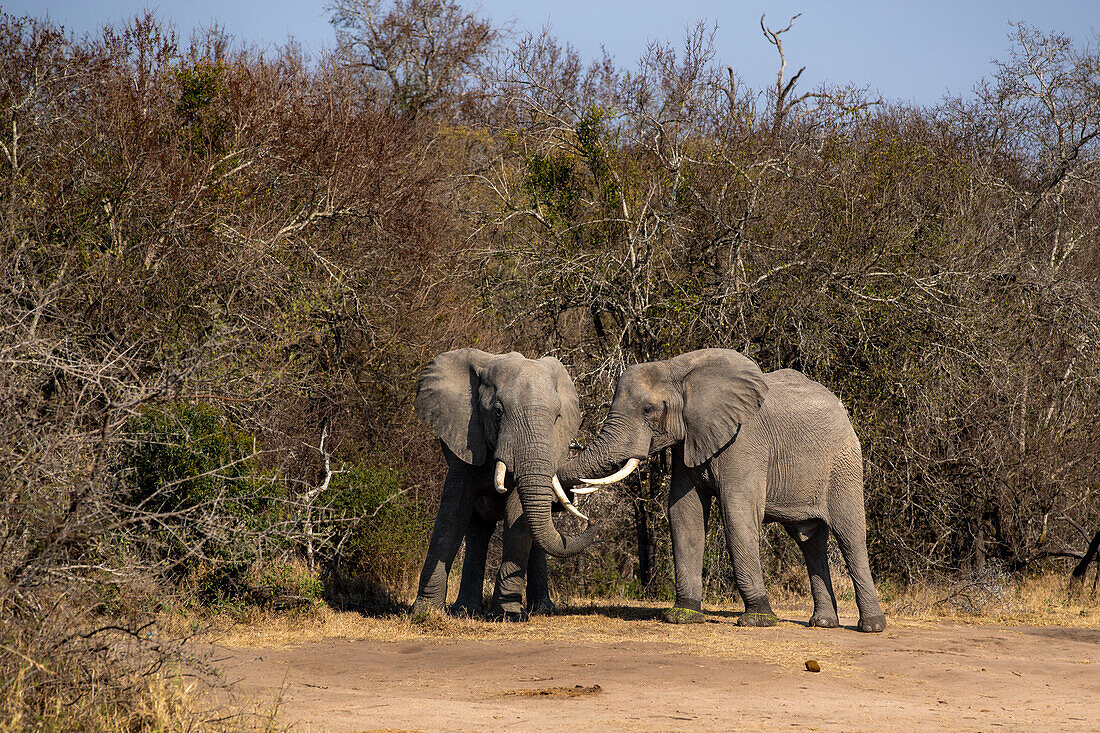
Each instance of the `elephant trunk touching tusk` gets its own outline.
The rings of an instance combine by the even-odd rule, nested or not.
[[[554,527],[550,508],[555,501],[560,501],[558,494],[561,482],[554,482],[554,463],[545,457],[552,453],[549,444],[538,450],[529,447],[515,460],[518,471],[515,477],[515,489],[519,494],[531,533],[535,543],[549,554],[560,557],[574,556],[582,551],[596,539],[596,524],[589,521],[586,529],[580,535],[568,536],[564,535]]]
[[[639,459],[635,458],[631,458],[627,462],[620,470],[609,476],[602,478],[590,479],[584,477],[579,480],[585,483],[595,485],[605,485],[614,483],[622,480],[628,476],[640,463]]]
[[[497,492],[503,494],[507,492],[507,488],[505,486],[505,477],[507,469],[503,461],[497,461],[494,477],[494,485]]]
[[[565,493],[556,475],[552,476],[552,485],[555,493],[559,501],[564,507],[568,511],[576,517],[586,522],[590,522],[588,518],[576,508]]]

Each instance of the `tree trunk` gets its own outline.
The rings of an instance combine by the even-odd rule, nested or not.
[[[984,572],[986,563],[985,543],[984,532],[984,517],[980,517],[978,528],[974,541],[974,557],[975,569],[979,574]]]
[[[1097,576],[1100,577],[1100,555],[1097,554],[1100,549],[1100,532],[1097,532],[1094,536],[1088,547],[1084,556],[1072,572],[1072,578],[1082,582],[1090,562],[1096,557],[1098,566],[1097,572]]]

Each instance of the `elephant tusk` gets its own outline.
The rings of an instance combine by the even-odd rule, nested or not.
[[[553,475],[552,480],[553,488],[558,499],[565,509],[578,518],[586,522],[591,521],[574,506],[565,493],[556,475]]]
[[[620,481],[628,476],[640,463],[639,459],[635,458],[631,458],[627,462],[619,471],[607,477],[594,479],[580,479],[583,483],[594,485],[605,485],[614,483]]]
[[[598,490],[600,487],[592,486],[585,486],[583,487],[573,488],[571,490],[574,495],[584,495],[592,493]],[[562,487],[555,474],[554,481],[557,482],[557,487]],[[559,497],[564,493],[564,489],[559,495]],[[555,489],[556,493],[557,489]]]
[[[559,502],[564,506],[569,506],[571,503],[556,475],[552,476],[552,485]]]
[[[494,483],[496,491],[502,494],[508,492],[504,482],[507,469],[505,464],[501,461],[497,461],[494,478]]]
[[[586,522],[586,523],[590,522],[587,516],[581,512],[571,503],[565,505],[566,510],[568,511],[576,517]]]

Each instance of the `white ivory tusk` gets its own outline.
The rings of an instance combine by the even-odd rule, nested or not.
[[[627,462],[619,471],[607,477],[594,479],[580,479],[583,483],[594,485],[605,485],[614,483],[620,481],[628,476],[640,463],[639,459],[635,458],[631,458]]]
[[[552,484],[559,501],[565,509],[578,518],[583,520],[589,523],[589,519],[574,506],[565,493],[556,475],[552,476]]]
[[[556,475],[552,476],[552,485],[559,502],[564,506],[570,505],[571,503]]]
[[[497,461],[494,479],[494,484],[497,492],[502,494],[508,492],[504,482],[507,469],[505,464],[501,461]]]
[[[587,516],[586,516],[581,512],[571,503],[565,505],[566,510],[568,511],[576,517],[586,522],[586,523],[590,521]]]
[[[600,486],[585,486],[572,489],[572,492],[575,496],[580,495],[586,495],[594,492],[599,490]]]

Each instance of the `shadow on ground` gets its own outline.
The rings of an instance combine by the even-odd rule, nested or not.
[[[410,610],[410,606],[399,600],[388,589],[378,582],[368,581],[358,577],[349,577],[334,573],[325,578],[323,599],[333,610],[358,613],[367,617],[382,617],[405,613]]]
[[[563,616],[599,615],[615,619],[635,621],[647,621],[660,620],[665,610],[664,608],[641,607],[635,606],[607,604],[595,604],[579,606],[559,606],[556,615]]]

